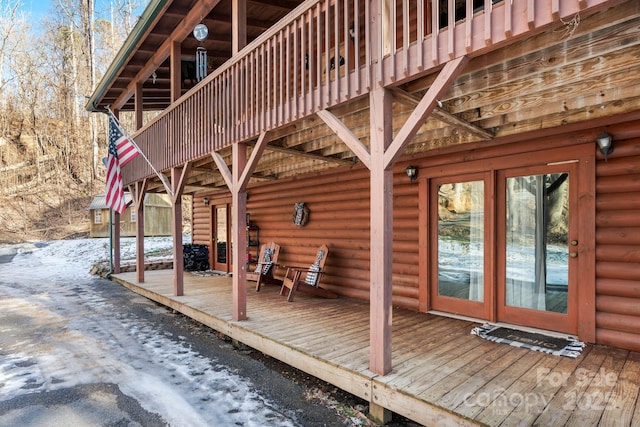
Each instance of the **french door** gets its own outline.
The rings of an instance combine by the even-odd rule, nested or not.
[[[499,251],[497,259],[498,289],[497,318],[507,322],[573,333],[577,332],[577,299],[576,278],[578,249],[577,228],[577,208],[575,183],[578,175],[575,162],[550,167],[544,166],[498,171],[498,228],[502,231],[497,234]]]
[[[432,249],[431,276],[431,305],[433,309],[482,318],[491,318],[491,309],[494,290],[491,284],[493,273],[491,260],[493,255],[492,235],[493,199],[493,178],[490,172],[457,176],[453,178],[445,177],[433,179],[430,186],[430,204],[432,208],[430,218],[430,245]]]
[[[213,264],[213,269],[228,272],[230,271],[231,257],[230,231],[231,231],[229,208],[229,204],[214,204],[212,208],[213,216],[212,214]]]
[[[576,273],[578,265],[577,214],[577,161],[546,165],[519,167],[433,178],[429,180],[429,296],[431,309],[486,319],[577,334],[577,302]]]

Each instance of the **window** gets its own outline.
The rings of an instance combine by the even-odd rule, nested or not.
[[[94,209],[94,224],[101,224],[102,222],[102,212],[100,209],[96,209],[95,211]]]
[[[130,209],[130,222],[135,223],[136,221],[136,212],[134,208]]]

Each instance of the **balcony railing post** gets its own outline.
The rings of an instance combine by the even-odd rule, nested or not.
[[[371,78],[374,85],[382,85],[383,81],[383,76],[382,59],[384,55],[383,42],[383,36],[384,32],[383,25],[383,5],[389,0],[368,0],[369,6],[369,14],[367,35],[369,56],[368,61],[371,72]]]

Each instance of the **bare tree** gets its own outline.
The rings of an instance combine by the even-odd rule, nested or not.
[[[22,36],[25,22],[24,17],[18,12],[21,5],[20,0],[3,0],[0,4],[0,166],[11,161],[12,147],[4,147],[8,144],[2,142],[7,141],[13,133],[12,129],[12,125],[16,118],[14,112],[10,111],[8,107],[13,96],[7,89],[12,79],[7,64],[7,58],[11,57],[16,49],[16,45]]]
[[[0,203],[0,218],[23,226],[12,228],[12,233],[27,233],[37,229],[52,230],[44,218],[49,213],[51,222],[60,221],[63,206],[65,216],[71,216],[70,206],[78,203],[79,198],[88,197],[100,191],[102,170],[101,155],[106,153],[106,116],[87,113],[84,108],[87,98],[94,90],[137,18],[133,16],[139,5],[138,0],[111,0],[105,11],[95,11],[95,0],[54,0],[51,11],[31,28],[21,14],[22,0],[0,0],[0,178],[12,183],[10,192]],[[84,216],[84,209],[77,215]],[[19,199],[20,203],[8,202]]]
[[[4,99],[3,95],[4,89],[7,83],[7,78],[5,63],[6,58],[11,55],[15,48],[17,41],[17,36],[21,33],[20,29],[24,23],[24,17],[18,12],[21,5],[20,0],[4,0],[0,5],[0,100]]]

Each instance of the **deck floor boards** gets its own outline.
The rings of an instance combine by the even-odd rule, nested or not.
[[[383,377],[369,371],[369,304],[347,298],[325,299],[299,293],[292,304],[279,294],[280,286],[266,285],[257,293],[252,281],[247,284],[247,321],[232,321],[231,276],[198,276],[186,272],[184,278],[185,296],[173,297],[173,270],[154,270],[145,272],[145,283],[137,283],[135,273],[113,275],[114,279],[136,292],[194,318],[241,342],[358,396],[426,425],[466,425],[517,426],[538,425],[561,426],[640,426],[640,353],[605,347],[588,345],[578,359],[555,356],[487,341],[470,334],[474,322],[394,308],[392,335],[392,371]]]

